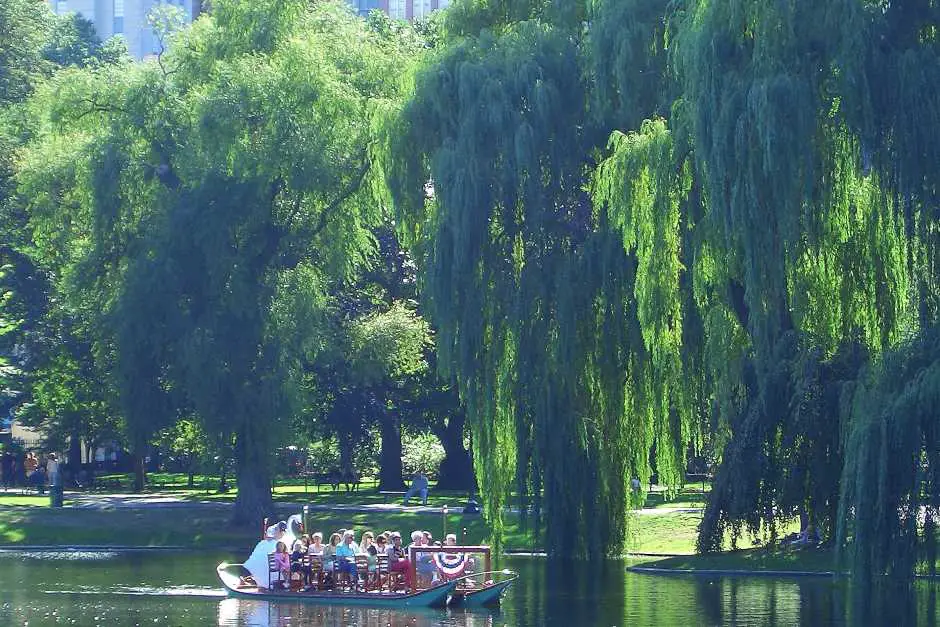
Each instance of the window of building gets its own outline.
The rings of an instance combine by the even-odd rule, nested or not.
[[[389,16],[394,19],[398,19],[403,20],[407,19],[407,0],[390,0],[389,5]]]
[[[413,17],[416,19],[422,19],[428,17],[432,10],[432,4],[431,0],[414,0],[414,13]]]
[[[124,0],[113,0],[113,27],[112,34],[123,34],[124,30],[123,26],[124,14]]]

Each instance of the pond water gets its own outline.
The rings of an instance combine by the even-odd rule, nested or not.
[[[6,552],[0,552],[0,625],[175,625],[202,625],[402,627],[593,626],[657,625],[690,627],[700,625],[888,625],[895,627],[938,624],[936,583],[920,582],[911,587],[869,590],[859,595],[846,581],[821,578],[718,578],[683,576],[651,576],[626,572],[623,562],[605,562],[598,565],[559,565],[534,557],[503,557],[497,567],[514,569],[522,575],[498,611],[415,610],[403,611],[258,602],[225,598],[213,571],[218,562],[237,558],[230,554],[171,552]]]

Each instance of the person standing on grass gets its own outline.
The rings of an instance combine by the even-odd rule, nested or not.
[[[58,486],[60,482],[60,478],[59,463],[56,454],[54,452],[49,453],[48,460],[46,464],[46,474],[48,478],[48,484],[51,486]]]
[[[35,481],[33,475],[36,471],[39,465],[39,461],[32,450],[26,454],[23,466],[27,484],[31,484]]]
[[[414,476],[410,487],[404,497],[404,505],[407,506],[411,497],[417,494],[421,495],[422,504],[427,506],[428,486],[428,478],[422,471],[418,471]]]
[[[9,488],[13,487],[14,466],[14,457],[8,448],[4,448],[2,456],[0,459],[0,474],[2,474],[2,483],[5,488]]]

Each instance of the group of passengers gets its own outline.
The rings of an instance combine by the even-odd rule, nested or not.
[[[329,543],[323,544],[323,533],[304,534],[297,539],[289,551],[285,542],[278,540],[274,556],[276,566],[283,581],[290,581],[292,573],[300,573],[307,590],[314,588],[309,561],[304,559],[306,555],[322,557],[324,581],[316,583],[326,589],[336,589],[340,587],[340,576],[345,575],[343,582],[348,590],[361,589],[360,574],[368,581],[378,578],[378,555],[388,556],[388,567],[390,574],[400,573],[407,589],[412,587],[412,565],[406,548],[402,546],[402,537],[398,531],[386,531],[375,536],[371,531],[364,531],[358,544],[355,540],[355,532],[351,530],[342,530],[331,534]],[[432,552],[419,552],[415,566],[419,587],[437,584],[439,576]],[[412,547],[442,546],[439,542],[435,543],[429,531],[414,531],[411,535]],[[357,568],[356,556],[366,556],[369,573],[360,573]],[[456,534],[448,534],[443,546],[456,546]]]

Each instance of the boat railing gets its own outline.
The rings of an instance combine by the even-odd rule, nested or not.
[[[480,576],[481,572],[475,570],[476,563],[472,556],[480,555],[483,559],[482,573],[494,572],[492,566],[491,550],[489,546],[482,545],[466,546],[445,546],[430,545],[428,546],[409,546],[409,558],[411,569],[412,592],[420,589],[418,576],[419,572],[418,566],[419,560],[433,560],[437,571],[447,581],[459,580]],[[468,573],[468,567],[473,571]]]

